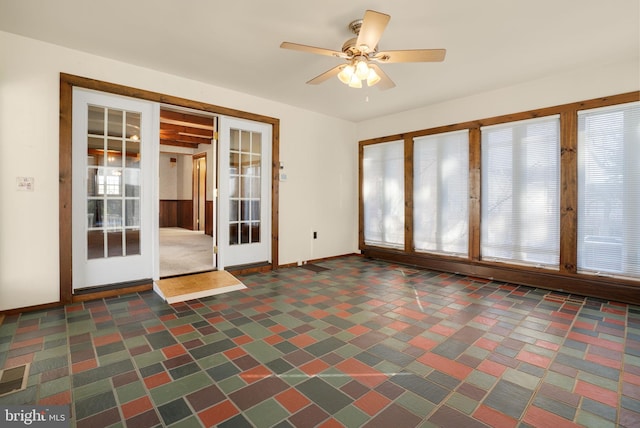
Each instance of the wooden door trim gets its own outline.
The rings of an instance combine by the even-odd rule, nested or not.
[[[265,123],[272,126],[272,183],[271,212],[272,220],[271,241],[272,269],[278,266],[278,249],[279,187],[278,172],[280,119],[238,110],[150,91],[64,73],[60,73],[59,160],[59,231],[60,303],[64,304],[73,302],[72,265],[72,218],[71,214],[72,202],[72,89],[76,87],[182,107],[199,110],[219,115],[223,115]]]

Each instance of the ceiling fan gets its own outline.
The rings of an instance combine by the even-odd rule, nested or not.
[[[395,84],[378,65],[386,63],[421,62],[438,62],[443,61],[446,53],[446,49],[423,49],[378,51],[378,43],[390,19],[390,15],[370,10],[366,10],[363,19],[352,21],[347,27],[357,36],[346,41],[339,51],[288,42],[284,42],[279,46],[282,48],[346,59],[346,63],[336,66],[305,83],[312,84],[319,84],[335,76],[350,87],[361,88],[364,80],[369,87],[378,84],[381,90],[393,88]]]

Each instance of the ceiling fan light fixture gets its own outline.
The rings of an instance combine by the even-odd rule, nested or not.
[[[375,71],[373,68],[369,68],[369,73],[367,77],[367,84],[369,87],[373,86],[379,82],[380,82],[381,78]]]
[[[346,84],[350,83],[355,71],[354,67],[351,65],[347,65],[338,73],[338,77],[342,83]]]
[[[352,88],[362,88],[362,83],[361,79],[358,78],[357,74],[353,74],[351,79],[348,85]]]
[[[369,75],[369,68],[367,64],[364,60],[360,59],[358,61],[356,65],[355,72],[356,76],[361,80],[367,79]]]

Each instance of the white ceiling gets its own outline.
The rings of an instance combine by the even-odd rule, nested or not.
[[[189,78],[356,122],[577,69],[640,58],[640,0],[466,0],[370,0],[321,0],[313,2],[297,0],[112,0],[100,2],[91,0],[0,0],[0,30]],[[366,8],[386,13],[392,16],[379,45],[381,50],[435,48],[447,48],[447,56],[443,63],[386,64],[382,67],[398,86],[385,92],[375,88],[351,89],[334,78],[320,85],[305,85],[306,81],[339,64],[340,59],[281,49],[280,42],[287,41],[338,50],[347,39],[353,36],[347,28],[348,23],[363,16]]]

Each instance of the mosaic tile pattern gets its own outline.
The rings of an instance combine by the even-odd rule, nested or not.
[[[296,267],[240,278],[249,289],[169,306],[151,292],[69,305],[62,308],[7,317],[0,328],[0,368],[31,363],[27,388],[0,398],[0,404],[70,404],[75,427],[181,427],[447,427],[640,427],[640,307],[455,275],[414,269],[354,256],[319,263],[328,270],[317,272]]]

